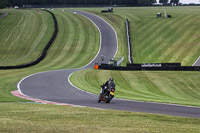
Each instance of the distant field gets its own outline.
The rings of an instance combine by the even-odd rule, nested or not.
[[[90,9],[82,9],[88,11],[89,11],[101,16],[114,26],[118,34],[119,40],[119,47],[118,56],[126,56],[126,48],[123,46],[126,46],[125,26],[125,20],[127,17],[130,21],[131,27],[131,36],[133,48],[132,47],[134,60],[135,63],[172,62],[180,62],[184,65],[192,65],[200,55],[200,25],[199,27],[200,19],[199,12],[199,7],[147,7],[137,7],[135,8],[114,8],[114,13],[107,13],[103,14],[99,12],[104,8]],[[158,19],[156,17],[157,12],[164,13],[165,9],[168,14],[172,15],[172,19],[166,19],[162,18]],[[127,60],[124,61],[127,62]]]

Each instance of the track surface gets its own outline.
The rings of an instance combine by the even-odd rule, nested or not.
[[[2,16],[1,14],[0,19],[8,15],[8,13],[4,12],[6,13],[2,13]]]
[[[107,56],[107,60],[103,63],[106,63],[115,56],[117,49],[117,39],[116,34],[112,27],[100,18],[94,15],[85,12],[75,11],[78,13],[88,18],[93,21],[93,22],[98,28],[101,34],[101,48],[97,56],[91,63],[84,67],[79,69],[74,69],[62,70],[52,71],[34,74],[22,79],[18,85],[18,89],[21,94],[34,98],[55,102],[60,103],[64,103],[82,106],[86,106],[90,107],[106,109],[122,110],[139,112],[154,113],[164,114],[178,116],[183,116],[187,117],[200,118],[200,108],[196,107],[193,107],[174,105],[156,103],[142,102],[125,100],[117,99],[113,99],[110,104],[102,103],[97,103],[98,96],[94,94],[91,94],[73,87],[68,81],[68,77],[74,72],[80,70],[93,68],[95,62],[102,63],[100,59],[101,55]]]
[[[200,66],[200,55],[199,57],[195,62],[193,65],[194,66]]]

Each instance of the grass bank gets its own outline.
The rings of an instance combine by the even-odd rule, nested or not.
[[[169,72],[143,71],[145,72],[125,71],[117,71],[95,70],[83,70],[76,73],[72,75],[70,79],[73,84],[78,87],[84,90],[94,93],[99,94],[100,86],[101,84],[106,82],[110,78],[108,77],[113,77],[116,83],[116,97],[126,99],[145,101],[156,102],[170,103],[186,105],[200,106],[200,87],[199,89],[200,83],[199,84],[200,76],[200,72],[175,72],[173,71]]]
[[[130,22],[131,33],[131,37],[133,56],[134,57],[133,61],[136,63],[153,63],[180,62],[184,65],[192,66],[197,59],[200,55],[200,29],[199,25],[200,21],[200,17],[198,14],[199,7],[137,7],[131,8],[114,8],[114,13],[99,13],[104,8],[88,9],[80,9],[82,10],[89,11],[98,15],[102,17],[110,23],[116,30],[118,35],[119,45],[119,50],[117,56],[123,56],[127,58],[126,38],[125,23],[125,19],[128,18]],[[157,12],[164,13],[165,9],[168,14],[172,15],[172,18],[167,19],[161,18],[157,19],[156,16]],[[128,63],[127,59],[123,62]]]
[[[24,77],[37,72],[53,70],[57,69],[72,68],[82,67],[87,64],[95,57],[97,52],[98,52],[100,39],[99,38],[99,33],[98,31],[89,20],[79,15],[75,15],[69,12],[53,11],[58,21],[59,32],[56,39],[53,43],[51,48],[49,50],[46,58],[40,63],[32,67],[24,69],[12,70],[0,70],[0,84],[1,82],[0,89],[0,101],[24,101],[23,99],[19,99],[15,97],[13,97],[10,93],[11,90],[15,90],[18,82]],[[6,56],[5,53],[9,54],[10,56],[14,56],[18,53],[29,52],[29,49],[20,49],[16,50],[17,46],[8,48],[6,47],[12,44],[6,43],[7,44],[1,43],[2,47],[5,51],[0,51],[0,54]],[[30,14],[39,13],[35,11],[24,10],[22,11],[14,10],[7,10],[12,15],[0,21],[0,23],[5,21],[8,22],[11,18],[11,20],[15,18],[14,14],[19,14],[23,13],[25,16]],[[8,56],[8,58],[4,58],[6,62],[10,60]],[[35,49],[42,50],[38,45]],[[31,36],[28,34],[23,34],[23,36]],[[26,47],[26,43],[23,41],[24,47]],[[33,58],[32,53],[29,58]],[[12,59],[21,59],[16,57]],[[12,49],[12,53],[8,52]],[[5,34],[0,34],[1,37]],[[20,64],[24,61],[20,61],[19,64]],[[0,27],[5,28],[4,25]],[[9,23],[5,23],[9,26]],[[34,23],[36,21],[31,21],[32,22]],[[27,29],[28,32],[32,32],[30,31]],[[40,19],[45,19],[44,17]],[[31,18],[27,18],[28,20]],[[46,27],[45,25],[42,26]],[[33,45],[35,44],[28,44]],[[53,30],[53,24],[52,27]],[[18,43],[15,44],[18,45]],[[27,47],[33,47],[29,46]]]
[[[77,68],[82,67],[88,64],[96,55],[98,51],[100,44],[100,37],[98,29],[87,19],[82,16],[78,14],[74,14],[70,12],[54,11],[53,11],[58,21],[59,31],[57,37],[48,53],[46,59],[37,66],[33,67],[37,69],[39,65],[40,69],[50,69]]]
[[[10,66],[17,65],[30,62],[37,58],[39,56],[43,49],[46,45],[50,38],[53,33],[54,27],[52,16],[48,13],[44,11],[40,11],[38,12],[35,10],[16,10],[10,9],[5,11],[8,12],[8,16],[0,21],[0,25],[2,25],[0,28],[0,43],[1,47],[0,52],[0,66]]]

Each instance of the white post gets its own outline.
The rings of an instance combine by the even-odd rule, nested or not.
[[[167,14],[165,9],[165,18],[167,18]]]

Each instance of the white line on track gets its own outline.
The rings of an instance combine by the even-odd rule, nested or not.
[[[192,66],[194,66],[200,59],[200,55],[197,60],[196,60]]]
[[[72,84],[71,80],[70,82],[70,77],[75,73],[71,73],[68,77],[68,81],[70,84],[70,85],[79,90],[85,92],[89,94],[96,95],[96,94],[83,90]]]

